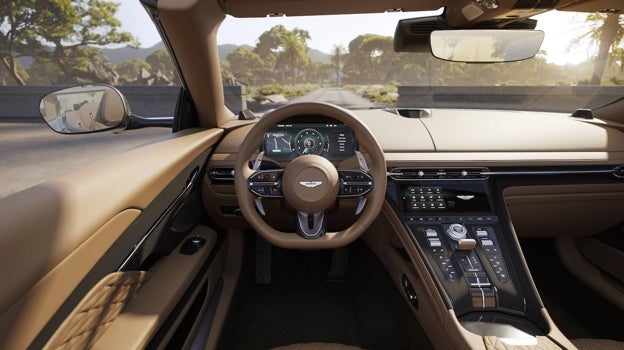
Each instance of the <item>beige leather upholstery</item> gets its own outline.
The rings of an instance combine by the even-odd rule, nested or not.
[[[615,350],[619,349],[620,350],[624,349],[624,342],[620,342],[612,340],[604,339],[596,339],[583,338],[571,340],[574,345],[580,350]]]
[[[332,343],[302,343],[298,344],[295,344],[274,348],[271,350],[361,350],[361,348],[353,346],[349,346],[340,344]]]
[[[117,124],[123,119],[124,113],[124,108],[122,100],[120,96],[114,91],[106,91],[102,97],[102,101],[100,105],[100,109],[97,121],[107,126],[112,126]]]
[[[147,273],[143,271],[113,272],[102,279],[82,300],[58,329],[43,349],[86,349],[91,347],[120,313],[123,308],[136,293],[147,277]]]
[[[547,337],[541,336],[536,337],[537,341],[537,345],[511,345],[506,343],[503,339],[493,336],[485,336],[483,337],[485,348],[488,350],[554,350],[558,350],[563,349]]]

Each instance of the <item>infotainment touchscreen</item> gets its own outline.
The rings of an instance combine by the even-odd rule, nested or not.
[[[435,212],[472,213],[480,213],[491,212],[490,203],[486,191],[457,189],[441,186],[431,186],[411,185],[403,187],[401,195],[405,212],[426,212],[431,213]]]

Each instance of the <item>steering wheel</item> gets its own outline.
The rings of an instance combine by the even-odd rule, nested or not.
[[[301,102],[287,105],[266,114],[253,126],[242,143],[236,156],[235,169],[235,190],[240,209],[245,219],[262,237],[275,246],[294,249],[312,249],[335,248],[347,245],[359,237],[379,214],[385,197],[387,179],[384,153],[369,129],[349,111],[331,104],[316,102]],[[281,121],[297,115],[318,115],[330,117],[350,127],[353,131],[359,147],[368,157],[368,163],[360,150],[356,151],[359,165],[359,169],[338,170],[328,159],[318,155],[306,155],[300,156],[289,163],[283,169],[273,170],[259,170],[263,152],[257,156],[252,169],[248,162],[258,150],[268,129]],[[273,228],[262,219],[261,215],[265,215],[262,203],[262,197],[282,198],[295,209],[296,233],[283,232]],[[341,231],[327,233],[326,222],[326,210],[333,206],[338,198],[359,198],[358,207],[353,215],[359,215],[352,225]]]

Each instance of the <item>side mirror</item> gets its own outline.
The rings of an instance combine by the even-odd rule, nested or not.
[[[98,84],[72,87],[53,92],[47,95],[41,100],[39,109],[42,116],[51,129],[62,134],[75,134],[88,133],[108,130],[127,126],[131,119],[131,115],[128,104],[123,95],[116,88],[103,84]]]
[[[499,30],[488,29],[484,30],[445,30],[432,32],[430,37],[432,54],[437,58],[444,60],[458,62],[480,63],[511,62],[524,60],[535,56],[538,52],[544,38],[544,32],[532,30],[513,30],[509,29]]]

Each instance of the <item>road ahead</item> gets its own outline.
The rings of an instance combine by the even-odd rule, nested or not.
[[[335,104],[344,108],[351,109],[364,109],[375,108],[376,106],[367,99],[349,90],[338,88],[322,88],[313,91],[303,96],[292,99],[289,103],[314,101],[315,102],[323,102]]]
[[[97,160],[152,141],[171,133],[171,129],[161,128],[148,128],[136,130],[109,132],[85,135],[58,135],[42,123],[0,123],[0,189],[0,198],[22,190],[72,171]]]

